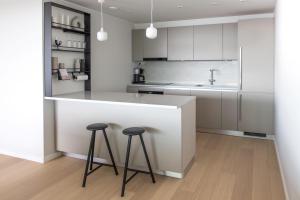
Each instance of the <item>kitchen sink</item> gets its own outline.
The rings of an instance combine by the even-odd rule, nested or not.
[[[199,84],[194,86],[198,87],[204,87],[206,85]]]

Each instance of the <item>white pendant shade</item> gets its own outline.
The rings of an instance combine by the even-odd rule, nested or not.
[[[153,26],[152,22],[150,25],[146,30],[146,37],[150,39],[154,39],[157,38],[157,29]]]
[[[108,33],[104,31],[103,24],[103,7],[102,9],[104,1],[105,0],[98,0],[98,1],[101,5],[101,26],[100,30],[97,34],[97,39],[100,41],[106,41],[108,38]]]
[[[97,39],[100,41],[106,41],[108,39],[108,35],[107,32],[104,31],[102,27],[101,29],[97,34]]]
[[[153,22],[153,0],[151,0],[151,22],[150,26],[146,29],[146,37],[150,39],[154,39],[157,38],[157,29],[154,27]]]

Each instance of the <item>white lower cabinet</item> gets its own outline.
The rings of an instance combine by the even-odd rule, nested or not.
[[[222,94],[222,109],[221,114],[222,118],[221,120],[222,126],[220,127],[224,130],[238,130],[238,92],[232,91],[223,91]]]
[[[197,129],[201,128],[214,129],[220,129],[221,127],[221,113],[222,103],[221,99],[222,93],[221,91],[209,91],[191,90],[191,95],[197,97],[196,114],[196,121]]]
[[[244,132],[265,133],[273,133],[273,93],[258,93],[244,92],[240,92],[239,95],[239,130]]]

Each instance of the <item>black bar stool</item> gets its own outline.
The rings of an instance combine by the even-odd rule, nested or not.
[[[90,143],[87,160],[85,169],[84,176],[83,180],[82,187],[85,187],[86,183],[87,176],[91,174],[98,169],[103,166],[108,166],[113,167],[116,175],[118,175],[118,171],[117,170],[112,152],[110,146],[107,136],[106,131],[105,131],[108,126],[107,124],[101,123],[96,123],[87,126],[87,130],[92,131],[92,134],[91,138]],[[112,161],[112,165],[98,162],[94,162],[94,153],[95,143],[96,131],[99,131],[100,129],[103,133],[105,139],[106,145],[108,149],[111,160]],[[93,164],[99,165],[97,167],[93,169]]]
[[[151,176],[152,182],[155,183],[155,180],[150,163],[146,149],[142,135],[145,131],[145,129],[138,127],[131,127],[133,128],[128,128],[124,130],[123,129],[123,134],[129,136],[128,140],[127,151],[126,155],[125,166],[124,170],[122,188],[121,197],[123,197],[125,192],[125,186],[133,177],[139,173],[141,173],[150,174]],[[128,165],[130,153],[131,144],[132,136],[136,136],[137,134],[140,138],[141,143],[143,148],[144,153],[147,163],[149,171],[149,172],[138,170],[128,168]],[[127,170],[135,172],[132,176],[127,179]]]

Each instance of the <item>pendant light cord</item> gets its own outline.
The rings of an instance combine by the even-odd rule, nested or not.
[[[153,24],[153,0],[151,0],[151,24]]]
[[[101,28],[103,28],[103,9],[102,6],[103,8],[103,3],[101,3]]]

